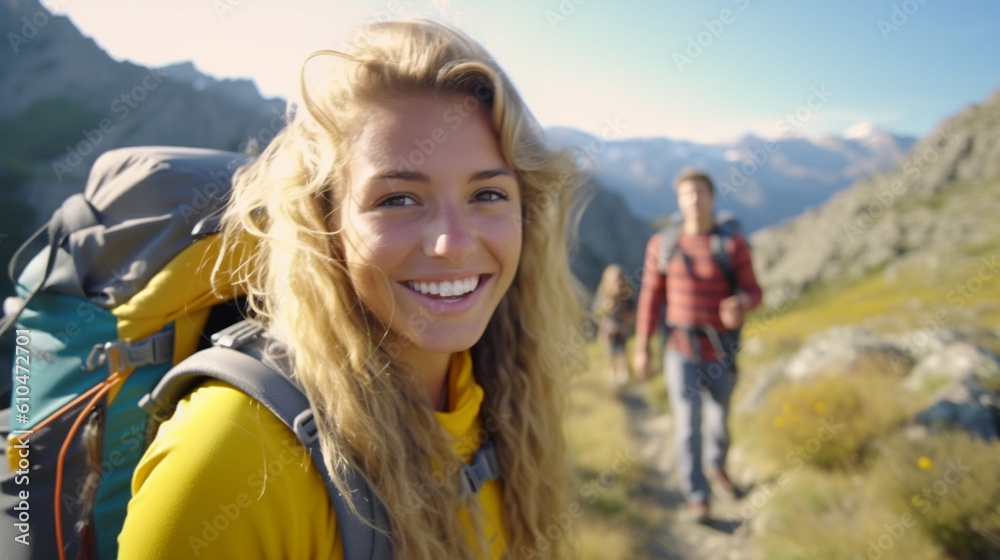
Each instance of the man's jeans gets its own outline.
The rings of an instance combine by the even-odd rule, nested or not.
[[[720,468],[724,466],[729,444],[727,421],[731,396],[735,385],[736,373],[733,366],[727,367],[722,362],[707,362],[697,363],[678,352],[668,349],[664,362],[667,385],[675,428],[678,467],[682,494],[687,502],[707,501],[711,492],[702,465]],[[702,429],[704,429],[704,447]]]

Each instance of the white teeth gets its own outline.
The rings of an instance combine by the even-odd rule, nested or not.
[[[473,291],[478,287],[479,277],[477,276],[466,279],[449,282],[407,282],[407,285],[413,289],[425,295],[438,295],[442,297],[456,297],[463,296]]]

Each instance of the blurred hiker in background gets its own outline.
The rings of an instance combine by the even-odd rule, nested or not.
[[[664,367],[674,424],[681,487],[691,519],[705,523],[709,518],[710,487],[704,468],[725,492],[740,498],[740,491],[731,480],[725,468],[729,439],[727,422],[731,395],[736,382],[736,359],[739,348],[739,338],[746,312],[759,305],[762,295],[753,270],[749,246],[736,219],[723,213],[713,213],[715,188],[707,174],[699,169],[686,168],[675,178],[674,187],[680,213],[674,216],[663,230],[653,235],[647,245],[637,315],[634,367],[637,375],[645,379],[649,374],[649,338],[661,321],[661,309],[666,308],[666,346]]]
[[[634,322],[634,291],[620,264],[611,264],[605,268],[592,305],[593,317],[598,326],[597,335],[607,356],[609,380],[614,388],[620,388],[628,382],[629,372],[625,349],[626,341]]]
[[[501,68],[479,44],[451,26],[424,20],[366,24],[343,51],[319,51],[302,66],[302,105],[255,162],[239,171],[223,222],[223,254],[245,250],[249,256],[235,274],[248,296],[253,318],[285,347],[312,408],[324,462],[341,491],[352,469],[373,489],[389,520],[387,534],[397,559],[563,558],[569,555],[569,527],[553,532],[554,520],[565,514],[574,498],[563,427],[567,361],[557,341],[583,318],[567,252],[571,208],[580,182],[574,154],[546,149],[542,130]],[[120,537],[120,558],[343,558],[348,539],[329,500],[323,479],[294,434],[250,397],[219,381],[197,387],[162,425],[135,472],[127,519]],[[496,466],[469,465],[474,451],[495,445]],[[482,477],[495,466],[500,477]],[[542,203],[545,211],[525,214]]]

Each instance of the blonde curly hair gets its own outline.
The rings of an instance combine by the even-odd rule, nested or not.
[[[508,557],[566,557],[571,547],[564,533],[553,538],[552,526],[568,508],[573,495],[563,424],[569,346],[559,343],[568,339],[582,318],[578,284],[571,273],[567,253],[578,212],[579,167],[573,152],[548,150],[541,129],[495,61],[480,45],[450,26],[424,19],[368,24],[343,51],[320,51],[303,64],[302,105],[258,159],[238,173],[223,223],[223,254],[245,250],[248,256],[236,273],[236,282],[246,291],[253,315],[289,345],[297,374],[315,410],[326,465],[341,488],[348,465],[364,475],[388,510],[396,556],[413,560],[487,558],[485,542],[478,549],[463,540],[458,512],[466,507],[477,527],[482,515],[476,500],[462,496],[457,484],[442,484],[433,467],[455,453],[411,377],[399,374],[393,350],[385,344],[387,329],[365,308],[345,267],[343,237],[332,223],[346,187],[344,172],[353,138],[372,104],[402,95],[429,93],[472,95],[488,110],[503,153],[521,187],[523,243],[517,274],[479,341],[471,349],[475,377],[486,393],[480,414],[496,445],[503,475],[503,509],[508,538]]]

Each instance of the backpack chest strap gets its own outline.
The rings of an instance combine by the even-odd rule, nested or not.
[[[500,478],[500,468],[495,446],[492,440],[486,440],[475,454],[471,464],[464,464],[460,471],[460,477],[462,492],[465,496],[476,496],[486,482]]]

